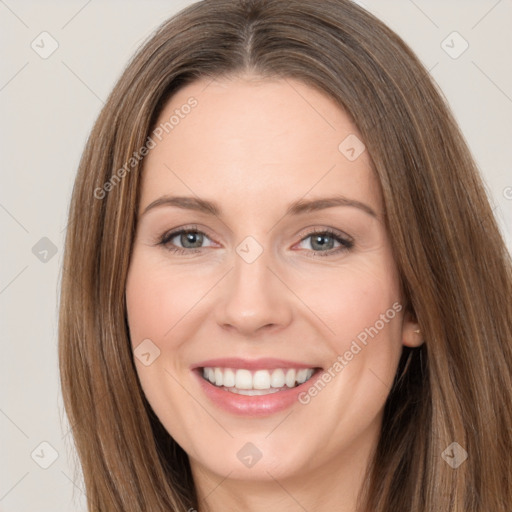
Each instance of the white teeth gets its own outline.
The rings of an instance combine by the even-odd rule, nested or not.
[[[286,374],[285,381],[286,385],[291,388],[295,386],[296,378],[296,371],[293,369],[289,369]]]
[[[270,373],[265,370],[256,371],[252,379],[252,388],[257,390],[261,390],[270,389]]]
[[[235,372],[231,369],[227,368],[229,369],[224,369],[223,378],[224,381],[223,384],[226,387],[234,387],[235,385]]]
[[[268,370],[263,369],[252,372],[246,369],[237,369],[214,367],[216,368],[206,367],[203,370],[203,377],[216,386],[226,388],[230,391],[240,394],[249,395],[262,395],[278,391],[282,388],[286,387],[291,388],[304,383],[311,378],[314,372],[313,368],[296,370],[292,368]]]
[[[272,372],[271,381],[271,386],[275,388],[279,388],[284,386],[285,384],[285,374],[283,370],[281,369],[277,369]]]
[[[240,369],[236,371],[235,378],[235,387],[238,389],[252,389],[252,376],[250,370]]]
[[[309,377],[308,376],[308,369],[302,369],[297,372],[297,376],[296,378],[298,383],[301,384],[305,382]]]
[[[215,381],[215,385],[218,386],[222,386],[223,384],[223,373],[221,369],[220,368],[216,368],[214,369]]]

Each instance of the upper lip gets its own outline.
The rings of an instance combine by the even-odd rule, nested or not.
[[[211,359],[200,362],[191,366],[192,370],[200,368],[210,367],[229,368],[254,370],[261,369],[267,369],[290,368],[300,369],[317,368],[317,365],[281,359],[271,358],[248,359],[236,358],[218,358],[216,359]]]

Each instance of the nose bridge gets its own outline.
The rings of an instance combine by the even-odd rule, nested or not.
[[[236,248],[236,252],[233,263],[234,267],[228,275],[217,310],[217,320],[220,325],[231,326],[246,334],[250,334],[265,326],[284,326],[288,324],[291,318],[291,305],[289,301],[290,297],[286,293],[286,288],[270,269],[274,266],[271,257],[271,250],[265,248],[253,237],[248,236]]]

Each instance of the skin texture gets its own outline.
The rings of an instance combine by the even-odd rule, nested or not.
[[[352,162],[337,148],[347,136],[359,134],[348,116],[326,95],[300,82],[287,79],[271,81],[247,76],[196,82],[179,91],[166,106],[158,123],[165,121],[192,96],[199,102],[149,153],[145,161],[136,238],[128,275],[126,294],[130,333],[133,349],[148,338],[161,352],[149,367],[134,359],[145,395],[164,426],[188,454],[200,499],[200,510],[296,510],[301,509],[354,511],[356,496],[381,427],[382,413],[397,367],[403,345],[416,346],[422,342],[415,323],[401,308],[350,362],[306,405],[296,403],[286,410],[265,417],[249,418],[225,412],[207,398],[189,367],[206,359],[226,357],[255,358],[268,357],[292,360],[327,369],[350,348],[352,342],[397,303],[402,304],[398,276],[384,222],[382,199],[367,150]],[[284,215],[291,202],[338,195],[364,203],[376,213],[375,217],[354,206],[339,206],[292,216]],[[221,210],[218,216],[171,206],[154,207],[141,215],[148,205],[165,195],[197,197],[216,202]],[[330,228],[353,240],[353,247],[336,252],[341,243],[327,237],[325,249],[315,243],[311,231]],[[204,235],[202,245],[177,235],[165,246],[158,244],[164,233],[193,226]],[[264,252],[249,264],[235,250],[247,236],[254,237]],[[263,454],[260,460],[248,469],[236,454],[249,441]],[[172,253],[172,247],[190,247],[187,254]]]

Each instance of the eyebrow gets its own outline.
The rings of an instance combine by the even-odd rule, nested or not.
[[[285,212],[285,216],[296,215],[318,211],[329,208],[342,206],[357,208],[377,219],[377,215],[371,207],[364,203],[356,200],[350,199],[340,195],[310,200],[306,200],[300,199],[290,204]],[[198,211],[209,215],[220,216],[221,210],[219,206],[213,202],[195,197],[183,196],[162,196],[151,203],[145,208],[141,215],[142,216],[152,209],[163,206],[172,206],[189,210]]]

